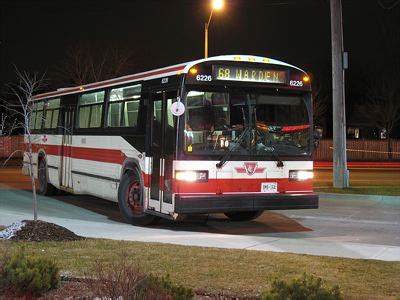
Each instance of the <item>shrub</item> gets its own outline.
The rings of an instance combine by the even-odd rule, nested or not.
[[[133,262],[129,261],[127,253],[121,252],[116,260],[108,264],[100,261],[96,261],[93,268],[94,276],[85,273],[91,291],[99,298],[105,297],[115,299],[121,297],[124,299],[149,299],[162,300],[166,299],[183,300],[192,299],[194,295],[192,290],[179,285],[174,285],[168,276],[159,278],[151,275],[145,275]]]
[[[177,300],[182,300],[193,299],[194,295],[195,295],[192,289],[184,287],[184,286],[173,284],[168,274],[166,277],[156,278],[158,277],[151,276],[149,277],[150,285],[150,289],[148,290],[155,290],[167,295],[171,297],[172,299]]]
[[[134,264],[127,259],[127,254],[123,252],[119,254],[118,258],[109,264],[99,261],[95,261],[94,269],[95,276],[90,276],[90,274],[85,274],[85,277],[89,278],[88,283],[91,289],[97,297],[108,297],[114,299],[121,297],[125,299],[129,299],[131,295],[135,293],[144,280],[145,276]]]
[[[287,282],[280,280],[275,280],[272,284],[271,290],[267,292],[262,294],[262,299],[267,300],[290,299],[303,300],[328,300],[341,299],[340,289],[337,285],[330,289],[322,286],[322,278],[317,278],[303,274],[302,278],[295,279]]]
[[[42,259],[28,258],[25,254],[24,249],[20,248],[17,252],[12,255],[9,260],[4,263],[2,278],[4,282],[21,292],[26,292],[34,295],[38,295],[49,290],[57,287],[59,283],[59,270],[55,263],[47,259]]]

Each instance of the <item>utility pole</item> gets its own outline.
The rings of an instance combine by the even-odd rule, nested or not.
[[[333,186],[337,188],[344,188],[349,187],[349,174],[347,168],[346,141],[346,126],[345,103],[344,64],[343,29],[341,0],[330,0],[331,20],[332,57],[332,66],[333,108]]]

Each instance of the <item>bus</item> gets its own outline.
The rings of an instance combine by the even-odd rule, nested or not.
[[[290,64],[264,57],[244,55],[222,55],[108,80],[36,95],[29,124],[34,142],[33,170],[38,182],[38,193],[49,196],[60,190],[75,194],[88,194],[118,203],[121,212],[128,221],[136,225],[148,225],[160,218],[175,220],[181,215],[222,213],[232,220],[241,221],[256,219],[265,210],[318,209],[318,196],[313,191],[313,116],[310,78],[304,71]],[[28,174],[28,160],[25,154],[23,173]]]

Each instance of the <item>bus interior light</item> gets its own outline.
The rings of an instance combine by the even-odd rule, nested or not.
[[[302,170],[290,170],[289,173],[289,180],[292,181],[301,181],[313,179],[314,175],[312,171]]]
[[[175,174],[175,179],[179,181],[192,182],[207,182],[208,180],[208,171],[185,171],[181,170],[183,171],[176,171]]]

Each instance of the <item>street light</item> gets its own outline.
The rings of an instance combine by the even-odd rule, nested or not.
[[[212,17],[214,10],[220,10],[222,9],[224,4],[224,0],[213,0],[212,3],[212,9],[207,23],[205,23],[205,58],[209,57],[208,56],[208,30]]]

